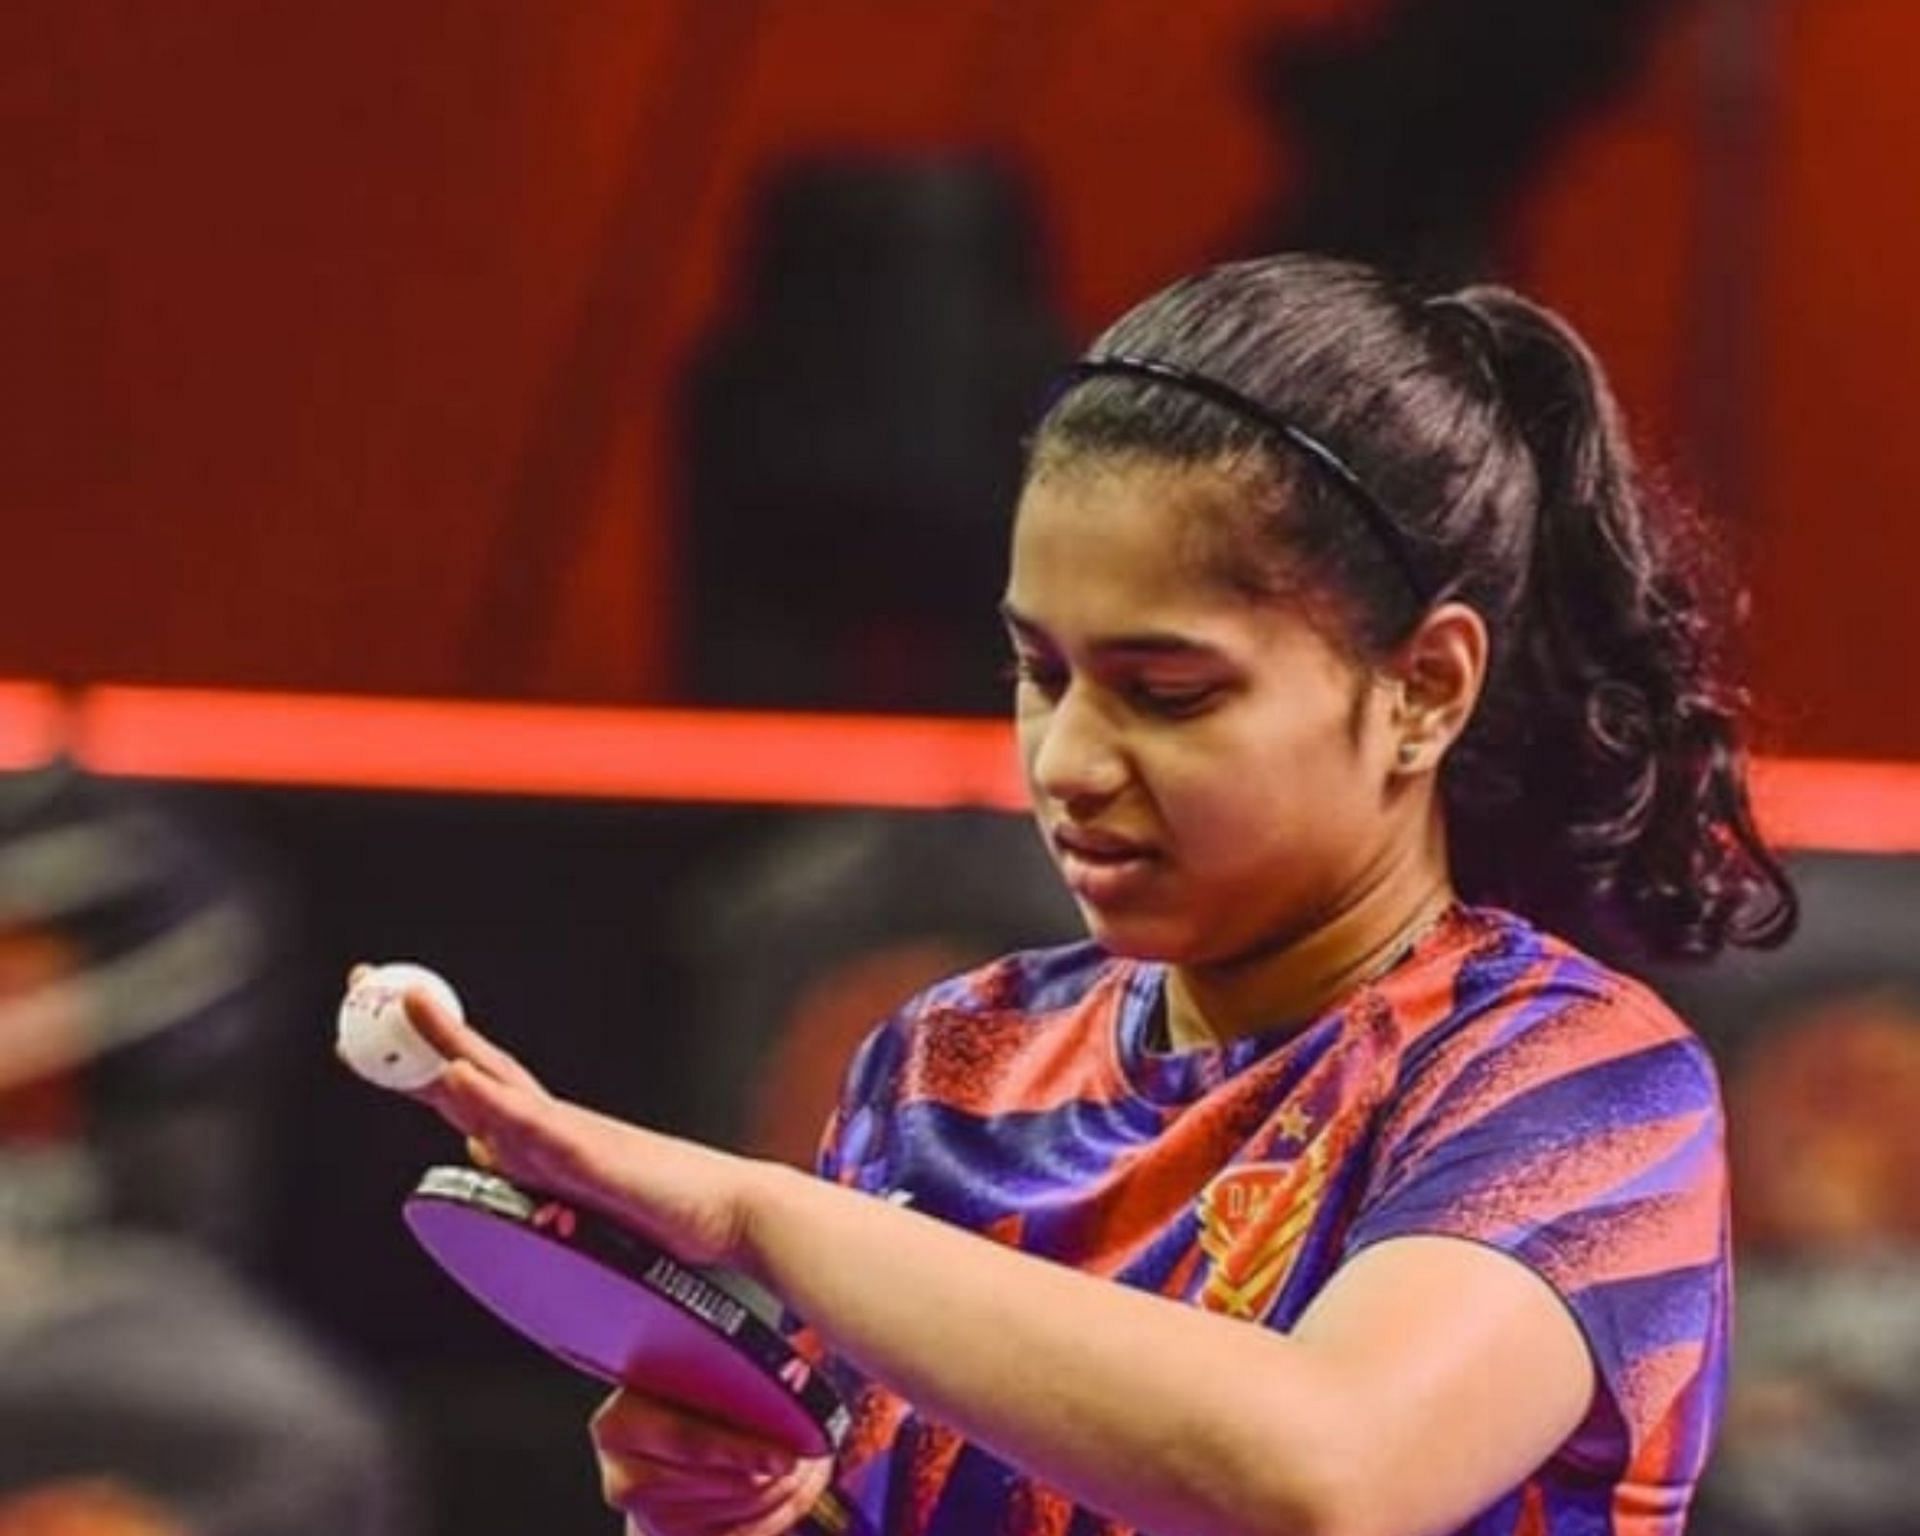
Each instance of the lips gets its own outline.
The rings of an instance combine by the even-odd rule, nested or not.
[[[1070,854],[1091,863],[1118,863],[1150,856],[1153,851],[1150,846],[1115,834],[1089,829],[1055,828],[1052,835],[1055,846],[1062,854]]]
[[[1076,898],[1094,907],[1121,907],[1145,898],[1152,879],[1158,856],[1151,846],[1114,834],[1079,828],[1058,828],[1052,837],[1063,877]]]

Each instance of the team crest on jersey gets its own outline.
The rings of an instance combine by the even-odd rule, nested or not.
[[[1198,1303],[1206,1309],[1250,1320],[1262,1320],[1272,1307],[1292,1267],[1321,1202],[1327,1176],[1328,1146],[1324,1136],[1310,1144],[1298,1159],[1283,1163],[1253,1163],[1226,1168],[1206,1185],[1197,1203],[1201,1248],[1208,1264]]]

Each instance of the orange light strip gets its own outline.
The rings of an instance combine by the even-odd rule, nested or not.
[[[1025,805],[1009,730],[999,721],[707,711],[622,709],[201,691],[103,686],[86,691],[77,702],[74,734],[79,758],[95,771],[141,777],[266,784],[696,802],[926,807]]]
[[[969,806],[1019,810],[1026,806],[1008,727],[1000,721],[949,718],[581,707],[107,686],[63,696],[44,684],[0,681],[0,768],[33,767],[66,745],[94,771],[136,777],[272,785],[680,802],[931,808]],[[1872,853],[1920,853],[1920,763],[1763,759],[1753,765],[1755,811],[1768,837],[1782,847]]]
[[[1920,763],[1907,763],[1775,758],[1755,761],[1752,778],[1755,813],[1763,833],[1779,846],[1842,852],[1920,853]]]
[[[52,687],[37,683],[0,680],[0,770],[19,770],[39,766],[57,755],[63,743],[63,711],[58,693]]]

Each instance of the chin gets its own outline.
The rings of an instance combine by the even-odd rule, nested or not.
[[[1203,956],[1205,947],[1187,923],[1174,919],[1093,909],[1082,904],[1080,909],[1090,937],[1111,953],[1124,958],[1177,964],[1190,963]]]

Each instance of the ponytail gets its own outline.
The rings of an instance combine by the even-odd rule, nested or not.
[[[1713,607],[1726,604],[1714,582],[1705,530],[1641,479],[1600,365],[1580,338],[1556,316],[1503,288],[1481,287],[1434,303],[1476,333],[1510,422],[1532,459],[1537,486],[1532,549],[1506,651],[1446,783],[1464,885],[1483,885],[1481,893],[1664,957],[1709,957],[1726,945],[1771,946],[1785,941],[1798,919],[1793,887],[1753,825],[1738,727],[1745,696],[1721,677]]]

